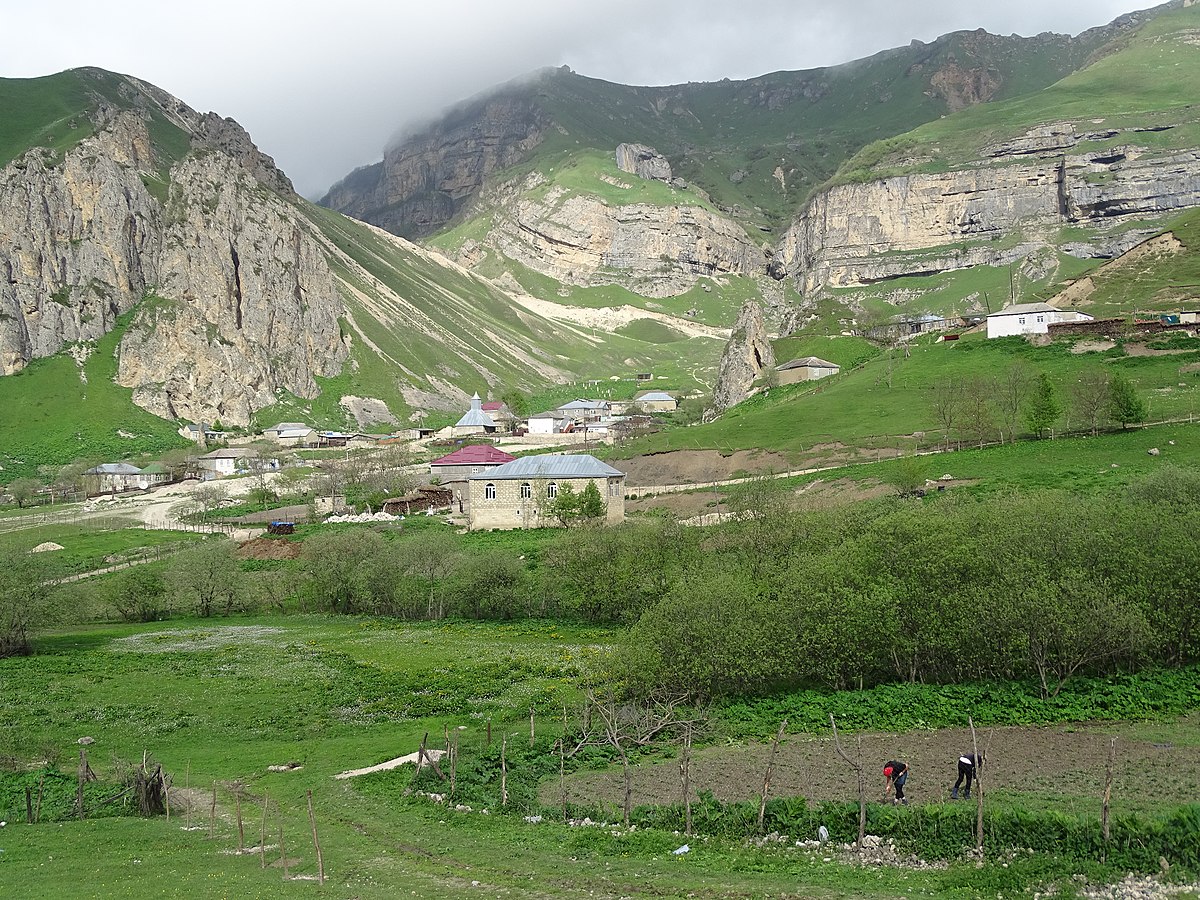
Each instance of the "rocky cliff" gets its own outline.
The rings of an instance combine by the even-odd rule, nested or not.
[[[988,149],[991,158],[1019,158],[1019,162],[968,168],[944,173],[903,175],[866,183],[837,186],[817,196],[783,238],[772,264],[774,274],[793,276],[803,294],[823,286],[845,287],[872,283],[905,275],[926,274],[982,264],[1005,265],[1057,240],[1058,228],[1070,225],[1086,226],[1158,218],[1170,212],[1200,205],[1200,150],[1160,153],[1132,144],[1084,153],[1059,153],[1082,141],[1069,124],[1045,128]],[[1063,249],[1081,256],[1111,257],[1139,239],[1117,231],[1097,232],[1095,238],[1066,244]],[[1003,240],[1019,231],[1022,241]]]
[[[358,170],[331,188],[320,204],[406,237],[417,237],[432,233],[450,221],[463,205],[477,194],[487,177],[520,161],[542,141],[550,121],[531,95],[520,93],[504,93],[473,102],[453,111],[426,131],[388,149],[382,162]]]
[[[572,194],[555,184],[539,197],[540,178],[535,174],[526,183],[521,198],[497,207],[487,242],[511,259],[565,283],[580,285],[618,284],[647,297],[663,297],[681,294],[693,286],[699,276],[766,273],[764,252],[752,242],[741,227],[729,219],[695,205],[664,206],[645,204],[611,205],[594,196]]]
[[[722,412],[748,398],[753,383],[765,373],[774,369],[775,361],[771,344],[759,305],[754,300],[748,300],[740,310],[738,318],[720,361],[713,396],[713,407],[716,412]]]
[[[35,147],[0,170],[0,375],[18,371],[34,358],[50,355],[73,343],[92,341],[113,329],[119,316],[138,308],[119,346],[119,383],[133,388],[135,402],[160,415],[247,425],[254,410],[274,401],[279,390],[310,398],[316,394],[315,376],[335,374],[345,357],[337,320],[343,306],[327,263],[295,211],[290,184],[236,123],[213,116],[201,116],[157,89],[152,94],[131,78],[123,86],[139,101],[123,111],[101,103],[95,110],[95,133],[60,156]],[[188,136],[194,150],[177,161],[167,157],[149,134],[150,109],[176,125],[195,128]],[[165,204],[159,197],[168,182],[170,194]]]

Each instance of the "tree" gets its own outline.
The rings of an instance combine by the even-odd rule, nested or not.
[[[1108,373],[1100,370],[1091,370],[1083,373],[1071,388],[1071,407],[1073,412],[1094,437],[1099,427],[1104,420],[1110,404],[1111,389]]]
[[[1014,363],[1005,374],[996,380],[994,402],[1001,428],[1001,440],[1007,433],[1009,442],[1014,442],[1021,412],[1032,386],[1032,380],[1026,367],[1020,363]]]
[[[199,486],[191,493],[191,497],[199,506],[202,512],[204,520],[207,521],[212,511],[219,507],[228,496],[224,486],[214,483],[207,483]]]
[[[518,418],[524,418],[531,413],[529,396],[516,387],[508,387],[500,394],[499,398],[508,408],[512,415]]]
[[[892,465],[887,468],[882,479],[893,486],[901,496],[911,496],[924,486],[927,476],[927,463],[915,454],[910,456],[902,456]]]
[[[1122,373],[1114,373],[1109,382],[1109,396],[1108,413],[1113,420],[1119,422],[1124,429],[1131,424],[1139,424],[1146,420],[1148,412],[1145,402],[1139,397],[1133,384]]]
[[[1054,386],[1047,374],[1041,372],[1025,409],[1027,427],[1036,437],[1041,438],[1042,434],[1053,426],[1061,414],[1061,409]]]
[[[580,516],[580,507],[581,497],[568,482],[557,486],[555,497],[547,498],[546,512],[549,516],[565,526],[571,526]]]
[[[168,569],[168,581],[177,597],[188,602],[190,607],[200,616],[209,617],[219,609],[229,616],[242,598],[242,575],[239,564],[233,556],[229,540],[223,540],[211,541],[172,557]]]
[[[0,550],[0,658],[30,653],[30,636],[33,631],[49,623],[52,617],[50,589],[46,585],[47,566],[41,556],[12,550]]]
[[[977,375],[966,382],[961,393],[961,416],[963,433],[981,448],[992,435],[995,429],[991,406],[992,400],[996,392],[996,383],[991,379]]]
[[[931,401],[931,410],[938,425],[944,436],[944,444],[948,448],[951,440],[953,427],[958,420],[963,398],[963,390],[962,383],[955,379],[949,378],[935,384]]]
[[[310,586],[319,604],[328,607],[330,611],[350,614],[367,611],[376,603],[376,597],[372,590],[372,574],[375,569],[386,564],[388,543],[383,536],[375,532],[355,529],[314,535],[303,542],[301,554],[305,569],[310,577]]]
[[[427,530],[403,542],[398,550],[400,567],[406,572],[427,582],[428,596],[426,618],[432,620],[445,618],[445,590],[439,595],[437,588],[451,573],[458,560],[455,541],[449,533],[437,530]]]
[[[593,480],[588,482],[580,496],[578,508],[580,517],[588,522],[596,522],[605,517],[607,510],[604,500],[600,493],[596,482]]]
[[[165,617],[170,611],[169,592],[162,572],[155,567],[146,565],[135,565],[118,574],[109,585],[109,600],[122,618],[129,622],[151,622]]]
[[[17,478],[7,486],[7,491],[17,504],[18,508],[22,508],[33,500],[43,488],[42,483],[32,478]]]

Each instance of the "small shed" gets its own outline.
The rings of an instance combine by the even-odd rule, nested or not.
[[[805,381],[816,380],[834,375],[841,370],[837,364],[812,356],[791,360],[777,367],[778,380],[781,385],[791,384]]]
[[[269,522],[267,532],[273,535],[287,535],[294,534],[295,530],[295,526],[294,522],[288,521],[276,521]]]

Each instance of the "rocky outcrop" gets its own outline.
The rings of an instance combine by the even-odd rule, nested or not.
[[[387,150],[382,162],[358,170],[331,188],[320,204],[406,237],[418,237],[434,232],[449,221],[480,189],[489,175],[520,162],[543,141],[549,120],[530,94],[506,92],[471,103],[449,114],[430,129]]]
[[[672,179],[671,167],[668,160],[651,147],[634,143],[622,143],[615,150],[615,160],[618,169],[643,179],[663,181],[669,183]]]
[[[40,149],[30,151],[0,171],[0,376],[20,371],[31,359],[52,355],[70,343],[97,339],[113,328],[117,317],[131,309],[158,278],[156,262],[162,249],[162,211],[137,174],[152,165],[152,151],[144,121],[133,112],[115,117],[105,129],[81,143],[60,161]]]
[[[823,286],[855,286],[911,274],[924,274],[981,264],[1003,265],[1048,242],[1057,228],[1069,224],[1112,224],[1112,219],[1154,218],[1173,211],[1200,205],[1200,151],[1190,150],[1169,155],[1153,154],[1133,146],[1077,155],[1040,157],[1023,164],[973,168],[945,173],[898,176],[864,184],[839,185],[817,196],[785,236],[772,263],[773,274],[794,276],[804,294]],[[1110,256],[1119,251],[1124,234],[1108,238],[1099,234],[1096,240],[1075,245],[1093,255]],[[1045,146],[1075,139],[1074,131],[1057,126],[1026,137]],[[1028,238],[1018,246],[1004,246],[1000,239],[1019,229]],[[1029,145],[1009,142],[1003,150],[1022,154]]]
[[[741,309],[731,336],[720,361],[713,397],[713,408],[719,413],[747,399],[754,382],[765,373],[774,369],[775,361],[771,344],[763,320],[761,311],[756,301],[748,299]]]
[[[564,282],[577,285],[618,284],[649,297],[673,296],[692,288],[698,277],[731,274],[751,275],[765,272],[765,255],[736,223],[698,206],[610,205],[595,197],[570,194],[557,185],[536,200],[534,193],[498,208],[488,240],[498,251],[530,268]]]
[[[0,171],[0,375],[21,370],[31,359],[52,355],[72,343],[94,341],[113,329],[119,316],[138,308],[119,345],[118,382],[133,389],[136,404],[169,418],[248,424],[255,410],[276,401],[279,391],[312,398],[317,392],[315,377],[336,374],[345,358],[338,321],[343,305],[325,258],[294,207],[290,184],[234,122],[198,115],[171,97],[170,120],[197,125],[193,144],[204,152],[190,154],[170,171],[170,198],[164,207],[145,185],[157,181],[168,162],[155,158],[143,110],[102,107],[97,112],[97,131],[60,158],[36,148]],[[157,102],[154,96],[138,94],[143,102]],[[139,83],[129,81],[123,86],[136,92]]]
[[[135,317],[121,343],[118,382],[134,389],[135,403],[161,416],[199,421],[219,419],[227,424],[248,425],[255,410],[274,403],[280,391],[311,399],[320,392],[314,377],[336,375],[346,357],[337,320],[343,307],[326,259],[293,208],[273,194],[262,192],[238,159],[219,154],[192,156],[174,170],[155,299],[148,301]]]

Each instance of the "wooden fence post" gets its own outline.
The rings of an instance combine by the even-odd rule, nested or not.
[[[193,803],[193,799],[190,795],[190,758],[187,762],[185,773],[185,793],[186,797],[185,816],[185,830],[191,831],[191,814]]]
[[[531,703],[530,710],[530,747],[533,747],[535,743],[535,707]]]
[[[238,851],[239,855],[244,851],[244,834],[241,804],[242,787],[239,783],[235,791],[235,807],[238,831]]]
[[[690,758],[692,734],[691,723],[685,725],[684,741],[680,761],[681,784],[685,811],[685,835],[690,836],[692,832],[692,817],[690,775]]]
[[[830,713],[830,721],[837,754],[854,770],[857,776],[859,805],[859,820],[857,849],[859,853],[863,853],[864,847],[866,816],[866,787],[865,774],[862,763],[861,736],[857,737],[857,761],[851,759],[842,749],[838,735],[834,716]]]
[[[212,790],[210,810],[210,824],[208,838],[210,839],[214,838],[215,834],[216,807],[217,801],[217,783],[214,779],[212,786]]]
[[[279,829],[279,838],[280,856],[283,873],[283,880],[289,880],[288,867],[288,863],[285,846],[284,837],[284,830],[283,819],[281,810]]]
[[[976,851],[981,862],[983,861],[984,845],[983,812],[984,796],[984,790],[982,786],[981,775],[982,766],[980,762],[976,731],[973,721],[973,717],[968,718],[972,739],[972,744],[975,761],[975,786],[977,799],[976,822]]]
[[[1110,807],[1111,791],[1114,778],[1116,737],[1111,738],[1106,768],[1105,783],[1102,802],[1102,835],[1104,847],[1104,857],[1103,861],[1107,861],[1107,855],[1110,842]]]
[[[502,806],[507,808],[508,800],[508,795],[506,783],[507,779],[506,752],[506,734],[502,738],[501,763],[501,792]]]
[[[306,790],[308,815],[310,824],[317,862],[318,872],[318,883],[323,886],[325,878],[324,874],[322,853],[319,842],[313,807],[312,790]]]
[[[783,719],[771,746],[768,762],[763,784],[758,812],[757,825],[759,831],[763,831],[767,799],[773,773],[773,767],[779,743],[783,736],[787,725],[787,720]]]
[[[264,790],[262,822],[260,838],[260,868],[266,869],[265,854],[266,848],[265,844],[268,810],[268,794]]]

